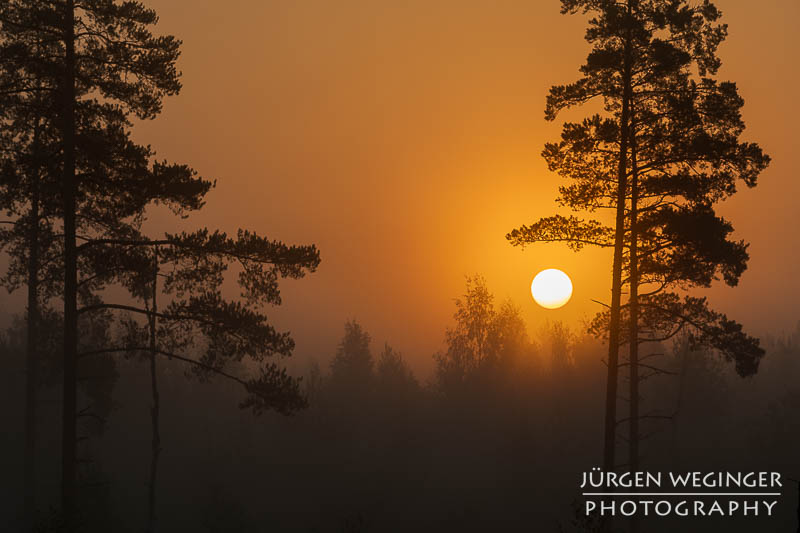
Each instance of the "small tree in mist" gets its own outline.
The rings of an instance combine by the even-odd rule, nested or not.
[[[494,356],[490,348],[490,337],[495,313],[492,296],[488,290],[484,278],[477,276],[466,279],[466,290],[463,297],[455,300],[456,310],[453,316],[457,325],[446,330],[445,337],[447,348],[444,353],[438,353],[434,356],[437,366],[437,379],[440,387],[444,390],[453,390],[476,377]]]
[[[490,343],[499,363],[501,373],[505,373],[508,378],[510,374],[517,375],[529,373],[536,368],[539,363],[539,351],[537,345],[533,342],[528,333],[526,324],[522,316],[521,309],[509,299],[501,303],[496,312],[492,325],[492,333],[490,337]]]
[[[467,277],[464,296],[455,300],[456,310],[454,314],[455,326],[447,328],[445,335],[446,351],[435,354],[437,386],[447,394],[459,394],[472,387],[496,380],[504,372],[523,362],[528,363],[534,351],[528,337],[519,309],[509,302],[502,304],[499,310],[494,307],[494,298],[488,289],[483,276]]]
[[[344,329],[344,335],[338,346],[330,365],[331,373],[330,379],[331,385],[341,394],[348,396],[360,396],[371,390],[373,382],[375,362],[370,349],[371,337],[355,319],[345,322]]]
[[[375,367],[375,380],[377,389],[379,393],[392,398],[405,398],[418,391],[419,385],[414,374],[408,364],[404,359],[401,353],[392,348],[388,343],[384,343],[384,348],[378,356]]]
[[[574,365],[574,347],[576,343],[576,337],[574,333],[567,325],[560,321],[548,322],[541,328],[540,333],[541,342],[545,343],[544,348],[549,352],[548,354],[551,371],[556,374],[562,373]]]

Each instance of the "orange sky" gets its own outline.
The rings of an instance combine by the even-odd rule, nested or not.
[[[561,124],[543,121],[544,98],[550,85],[574,80],[587,52],[582,17],[560,16],[558,0],[447,0],[377,1],[373,0],[225,1],[193,0],[147,0],[161,15],[159,31],[183,38],[183,93],[168,100],[158,120],[136,125],[136,138],[154,146],[160,157],[187,163],[219,182],[205,209],[185,226],[204,224],[230,231],[242,226],[291,243],[317,243],[323,258],[319,271],[308,279],[284,284],[284,306],[270,314],[278,325],[295,333],[299,356],[329,357],[348,317],[358,318],[372,335],[376,350],[386,339],[423,371],[431,368],[430,355],[441,346],[443,329],[453,313],[452,299],[462,292],[465,274],[483,273],[498,299],[510,297],[522,307],[533,332],[544,319],[564,320],[576,326],[598,308],[589,299],[607,299],[610,261],[604,251],[574,253],[559,245],[539,245],[523,252],[508,245],[503,236],[512,228],[553,212],[559,178],[549,173],[539,154],[544,142],[557,138]],[[724,64],[721,75],[737,82],[745,99],[746,138],[760,143],[774,160],[757,189],[743,191],[719,210],[733,221],[738,236],[751,242],[751,261],[738,289],[712,289],[712,303],[757,332],[788,330],[797,323],[800,286],[794,267],[800,236],[796,203],[800,181],[795,177],[800,159],[794,125],[800,122],[796,103],[798,36],[793,25],[800,16],[800,3],[787,0],[752,2],[718,0],[731,33],[720,51]],[[534,273],[549,266],[563,269],[574,279],[574,299],[560,311],[538,309],[527,292]]]

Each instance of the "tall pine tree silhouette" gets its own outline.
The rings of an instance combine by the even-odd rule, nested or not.
[[[235,238],[206,230],[153,240],[140,232],[146,207],[155,203],[167,205],[179,216],[200,208],[213,183],[198,177],[190,167],[155,161],[153,151],[130,141],[130,116],[151,120],[160,112],[162,98],[180,91],[176,64],[180,43],[173,37],[155,37],[149,29],[158,21],[155,12],[136,2],[105,1],[43,3],[30,0],[11,0],[1,7],[3,68],[15,82],[1,87],[5,113],[27,110],[38,119],[49,143],[47,153],[57,154],[43,181],[54,186],[46,206],[63,238],[55,245],[58,252],[47,265],[60,275],[55,285],[63,295],[64,314],[63,363],[62,510],[69,529],[76,528],[77,447],[76,440],[78,363],[99,355],[137,349],[187,360],[199,374],[210,372],[236,379],[248,390],[243,407],[290,411],[305,404],[294,380],[275,364],[263,364],[257,377],[250,379],[228,374],[222,367],[247,355],[257,359],[276,352],[287,356],[294,344],[288,334],[276,332],[257,309],[260,305],[281,303],[276,281],[282,277],[299,277],[316,268],[320,258],[314,246],[293,247],[241,230]],[[78,351],[78,321],[92,321],[115,310],[142,314],[151,325],[150,342],[142,346],[85,346]],[[158,260],[173,267],[164,290],[173,295],[159,313],[156,308],[102,302],[98,295],[106,285],[122,283],[134,292],[137,277],[152,275],[154,246],[159,246]],[[182,332],[184,343],[197,329],[208,342],[203,356],[196,360],[159,348],[155,319]],[[19,172],[21,166],[10,164],[5,175],[3,202],[16,197],[13,190],[25,192],[19,205],[34,206],[30,173]],[[243,302],[224,301],[219,290],[223,272],[233,261],[239,265]],[[24,124],[4,122],[3,134],[20,152],[33,153]],[[34,240],[16,237],[19,258],[27,255]],[[44,105],[32,112],[34,98],[40,98]],[[18,214],[14,227],[22,229],[23,216]],[[31,285],[36,277],[28,275],[24,280]],[[37,43],[48,43],[45,51]],[[172,337],[173,347],[181,345]]]
[[[615,226],[575,217],[553,216],[510,232],[508,238],[515,246],[539,242],[566,242],[577,251],[587,244],[614,248],[611,306],[595,320],[592,330],[609,341],[604,468],[615,469],[616,394],[619,345],[629,342],[630,397],[629,468],[638,469],[639,367],[638,349],[642,324],[646,324],[650,340],[670,338],[686,327],[693,329],[695,342],[715,347],[735,361],[741,375],[753,373],[763,352],[755,339],[746,336],[739,325],[708,309],[704,300],[687,297],[681,300],[667,289],[708,285],[720,276],[733,286],[747,265],[746,245],[729,240],[732,226],[714,214],[712,204],[735,192],[737,180],[751,187],[770,160],[756,145],[738,141],[744,126],[739,112],[743,102],[732,83],[719,83],[711,77],[721,65],[715,51],[725,35],[725,27],[716,23],[721,14],[711,3],[691,7],[687,2],[629,0],[624,3],[592,1],[562,1],[562,12],[592,12],[587,38],[595,46],[582,70],[585,77],[572,85],[554,87],[548,98],[547,118],[553,119],[557,110],[596,98],[604,100],[606,115],[596,114],[579,123],[564,124],[561,142],[548,144],[543,153],[550,169],[574,181],[560,189],[560,203],[575,210],[613,209],[615,213]],[[626,305],[621,304],[619,293],[627,283],[630,296]],[[640,296],[640,286],[650,287]]]

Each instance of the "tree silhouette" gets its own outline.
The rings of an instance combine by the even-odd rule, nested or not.
[[[502,303],[499,309],[495,308],[493,295],[489,291],[482,276],[467,277],[464,296],[455,300],[456,310],[453,316],[455,325],[446,329],[445,336],[446,350],[435,354],[437,387],[443,392],[450,395],[461,395],[475,387],[484,386],[505,377],[519,366],[529,362],[521,360],[531,357],[532,349],[519,309],[509,302]]]
[[[129,140],[126,130],[128,113],[143,118],[152,118],[158,113],[162,96],[176,93],[180,87],[174,65],[178,52],[178,42],[172,37],[154,38],[147,28],[156,21],[155,13],[138,4],[95,1],[77,3],[71,0],[53,4],[19,0],[5,3],[3,14],[3,26],[6,38],[14,44],[34,41],[52,43],[55,53],[41,53],[29,47],[20,52],[16,66],[37,79],[36,89],[52,95],[52,113],[48,119],[57,132],[61,148],[61,215],[63,228],[64,304],[64,352],[62,466],[62,506],[66,522],[72,526],[75,513],[76,453],[78,314],[79,290],[89,291],[79,285],[78,232],[85,236],[94,232],[120,234],[130,227],[126,219],[136,224],[149,195],[153,188],[136,187],[153,177],[149,163],[149,149],[136,146]],[[167,170],[166,166],[153,166],[156,173]],[[209,184],[194,180],[201,190]],[[194,182],[188,174],[183,186]]]
[[[162,98],[181,89],[175,65],[181,43],[172,37],[154,37],[149,28],[158,20],[155,12],[135,2],[94,1],[45,4],[28,0],[15,0],[2,5],[3,65],[7,72],[20,73],[3,91],[6,116],[33,115],[37,121],[50,144],[45,152],[58,154],[50,168],[49,183],[59,183],[47,212],[62,226],[63,240],[51,266],[63,281],[57,283],[64,296],[63,363],[62,510],[68,527],[75,527],[76,449],[76,421],[79,416],[76,393],[77,363],[120,351],[142,350],[186,361],[201,378],[214,373],[238,381],[248,392],[241,405],[259,412],[269,408],[288,413],[305,404],[296,382],[275,364],[262,364],[257,377],[250,379],[228,374],[226,366],[247,356],[259,361],[274,353],[288,356],[294,344],[288,334],[275,332],[258,308],[264,304],[280,304],[279,277],[300,277],[317,267],[320,258],[315,247],[291,247],[243,230],[234,238],[206,230],[151,240],[140,231],[146,207],[159,202],[178,215],[200,208],[213,183],[197,176],[190,167],[155,161],[151,149],[131,142],[129,115],[149,120],[160,112]],[[78,344],[79,321],[91,324],[114,310],[140,314],[150,321],[150,341],[139,347],[132,340],[123,346]],[[171,265],[164,289],[171,296],[159,312],[153,299],[144,307],[103,302],[97,295],[106,285],[122,283],[135,295],[151,284],[153,267],[159,263]],[[17,204],[35,206],[32,173],[18,164],[4,174],[3,202],[24,191]],[[3,136],[29,158],[36,144],[28,140],[30,128],[22,120],[5,120]],[[219,292],[225,269],[234,262],[238,266],[242,301],[226,301]],[[176,352],[191,345],[192,335],[205,340],[204,354],[197,360]],[[22,238],[9,233],[22,259],[31,249],[30,231]],[[168,334],[170,352],[157,343],[156,318]],[[154,455],[158,448],[157,407],[153,407]],[[30,227],[19,214],[14,229]],[[41,95],[46,105],[36,108],[29,104]],[[23,279],[35,290],[35,275]],[[153,399],[157,402],[157,386],[153,380]],[[152,251],[159,246],[158,263]],[[37,44],[48,43],[46,53]],[[155,379],[155,360],[151,367]]]
[[[406,396],[416,391],[418,387],[418,383],[408,364],[403,358],[402,354],[394,349],[386,342],[384,348],[377,359],[375,367],[376,383],[379,391],[386,395],[391,397]]]
[[[770,160],[753,144],[738,140],[744,128],[740,113],[743,102],[732,83],[713,80],[720,63],[715,51],[727,32],[725,26],[717,23],[721,13],[709,2],[699,7],[669,3],[655,3],[641,8],[638,36],[643,45],[634,62],[642,73],[634,77],[636,87],[632,94],[632,121],[629,129],[631,162],[629,227],[628,282],[630,294],[627,312],[630,377],[630,469],[639,469],[639,344],[650,335],[663,340],[664,334],[648,333],[655,312],[664,320],[667,307],[661,301],[674,301],[667,289],[709,285],[716,278],[734,286],[747,265],[746,244],[730,240],[732,226],[713,212],[713,204],[735,192],[737,180],[751,187]],[[734,360],[741,376],[753,374],[763,353],[755,340],[741,333],[741,327],[687,299],[677,317],[674,306],[670,310],[675,331],[688,324],[706,341]],[[640,286],[649,286],[648,292],[639,298]],[[644,314],[649,323],[640,323],[639,314]]]
[[[42,308],[43,303],[61,290],[56,267],[59,248],[54,223],[58,185],[53,178],[56,172],[56,158],[52,155],[57,149],[54,136],[43,116],[53,109],[39,77],[21,71],[18,67],[20,57],[32,49],[41,54],[48,45],[29,39],[10,43],[3,30],[0,35],[0,159],[0,206],[7,218],[0,227],[0,248],[8,254],[9,262],[7,271],[0,281],[10,292],[24,285],[27,289],[25,398],[24,505],[25,529],[32,529],[35,506],[35,463],[38,373],[40,362],[38,340],[42,333],[39,326],[48,311]],[[0,6],[0,17],[6,17],[9,5]]]
[[[549,324],[542,328],[541,335],[549,344],[551,370],[557,375],[563,372],[574,365],[574,354],[572,353],[576,342],[576,336],[567,325],[560,321],[557,321]]]
[[[45,94],[49,103],[41,109],[43,126],[59,149],[56,170],[61,176],[57,198],[63,239],[64,347],[62,467],[62,506],[67,524],[74,524],[76,469],[76,422],[78,413],[76,395],[79,298],[86,300],[102,281],[88,271],[80,284],[78,276],[82,264],[77,245],[78,238],[89,239],[96,235],[124,235],[139,224],[144,207],[156,195],[168,203],[188,208],[198,192],[208,190],[210,183],[195,178],[188,167],[151,163],[152,152],[129,141],[128,114],[150,119],[158,113],[162,96],[176,93],[180,87],[174,67],[179,43],[172,37],[154,38],[147,28],[156,21],[155,13],[136,3],[93,1],[77,4],[72,0],[45,4],[28,0],[5,2],[2,9],[3,39],[11,53],[6,55],[8,67],[22,74],[10,91],[17,95]],[[21,98],[15,103],[19,108],[27,103]]]
[[[98,271],[102,265],[145,304],[143,308],[123,303],[100,302],[78,309],[79,314],[115,310],[127,313],[126,325],[127,333],[121,344],[79,354],[81,359],[107,353],[144,353],[150,367],[152,439],[150,477],[148,485],[148,531],[154,530],[156,478],[161,445],[159,425],[160,399],[157,383],[156,357],[174,359],[189,365],[190,372],[204,381],[216,376],[233,381],[242,386],[246,394],[240,405],[258,414],[270,409],[287,415],[306,406],[305,396],[301,393],[298,380],[288,375],[285,369],[266,359],[275,355],[289,357],[295,344],[289,334],[277,332],[259,308],[268,305],[279,305],[281,300],[278,282],[281,277],[301,278],[319,265],[319,254],[315,246],[289,246],[240,229],[235,239],[220,232],[204,230],[167,236],[159,240],[108,239],[85,242],[87,257],[91,257]],[[242,301],[227,301],[221,294],[226,272],[233,264],[240,269],[238,280]],[[247,358],[259,366],[256,377],[239,376],[231,368]],[[186,352],[201,350],[201,357],[193,357]],[[136,316],[146,318],[146,324],[137,321]]]
[[[41,256],[46,255],[55,238],[51,222],[43,215],[40,177],[41,173],[35,162],[37,158],[28,152],[24,161],[4,156],[5,163],[0,186],[0,202],[9,218],[0,233],[0,248],[8,252],[10,257],[9,268],[1,283],[11,291],[23,284],[27,286],[26,340],[25,344],[26,362],[25,432],[26,436],[24,459],[25,468],[24,483],[25,516],[30,528],[35,507],[35,453],[36,436],[35,431],[38,377],[37,373],[39,364],[37,343],[39,332],[38,328],[42,311],[40,307],[43,289],[40,284]],[[38,153],[40,129],[35,126],[30,147]],[[15,186],[18,182],[15,176],[22,176],[23,190]],[[20,202],[21,198],[29,199],[30,203]]]
[[[604,468],[611,471],[615,465],[616,414],[622,273],[625,230],[625,207],[628,190],[628,138],[632,85],[632,49],[634,45],[633,27],[625,21],[629,6],[598,0],[562,0],[561,13],[593,12],[586,38],[594,46],[581,70],[583,77],[571,84],[551,87],[544,115],[547,120],[554,120],[561,110],[596,99],[602,99],[607,117],[596,114],[579,124],[567,123],[563,126],[562,142],[546,144],[543,154],[551,171],[576,179],[576,184],[560,188],[560,203],[576,210],[613,209],[616,223],[609,229],[598,222],[558,216],[545,218],[530,226],[524,226],[506,235],[513,245],[523,245],[535,242],[568,242],[576,251],[588,244],[613,248],[609,336],[604,448]],[[570,153],[568,146],[576,136],[585,138],[587,130],[593,134],[597,151],[590,145],[581,152]]]
[[[371,337],[355,319],[345,322],[343,337],[338,346],[330,365],[331,373],[331,385],[342,393],[352,397],[362,396],[372,388],[372,382],[374,375],[375,362],[370,349]]]
[[[614,248],[611,306],[593,323],[592,331],[609,339],[609,365],[604,468],[615,468],[614,456],[618,347],[629,340],[630,400],[630,469],[638,469],[639,371],[638,345],[642,342],[670,338],[685,328],[691,328],[698,343],[713,346],[737,361],[737,369],[743,376],[754,372],[763,352],[756,341],[742,333],[741,326],[706,308],[704,300],[687,297],[681,300],[668,289],[706,286],[719,277],[734,286],[747,264],[746,244],[728,240],[733,227],[714,213],[712,204],[734,193],[738,179],[751,187],[770,160],[755,144],[738,141],[744,126],[739,111],[743,103],[734,84],[712,79],[721,63],[715,53],[727,30],[717,23],[721,13],[709,2],[694,7],[685,2],[628,0],[624,3],[585,1],[563,1],[562,12],[592,12],[587,39],[595,46],[582,70],[586,77],[571,85],[553,88],[548,98],[547,118],[552,119],[559,109],[602,96],[607,116],[595,115],[579,123],[565,123],[560,142],[546,145],[543,154],[551,170],[573,180],[573,184],[560,188],[560,203],[576,210],[614,209],[617,223],[610,227],[596,221],[556,215],[514,230],[507,237],[515,246],[538,242],[566,242],[577,251],[587,244]],[[624,284],[631,290],[627,305],[622,306],[618,294]],[[649,286],[649,292],[639,295],[641,286]]]
[[[445,352],[434,355],[437,367],[437,380],[440,388],[445,391],[456,392],[468,383],[472,382],[485,373],[483,371],[495,354],[491,347],[492,326],[495,316],[493,297],[486,286],[484,278],[477,276],[466,278],[466,291],[463,297],[455,300],[456,310],[453,316],[456,323],[455,327],[447,329],[445,334],[447,347]]]

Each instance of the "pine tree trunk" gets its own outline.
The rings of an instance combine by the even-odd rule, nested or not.
[[[150,366],[152,401],[151,413],[152,437],[150,475],[148,487],[148,516],[146,532],[151,533],[155,532],[155,497],[158,461],[161,449],[160,444],[160,430],[159,426],[160,406],[160,399],[157,380],[156,363],[156,355],[157,343],[156,334],[157,320],[156,313],[158,312],[157,301],[158,255],[158,250],[156,246],[154,254],[153,289],[152,297],[151,314],[149,322],[150,330]]]
[[[616,208],[614,250],[612,269],[612,291],[609,315],[608,358],[603,468],[607,472],[613,472],[616,468],[616,409],[618,390],[618,377],[619,357],[623,251],[625,244],[625,209],[627,186],[628,132],[630,117],[631,81],[631,35],[629,30],[625,39],[622,77],[623,89],[620,122],[620,143],[617,179],[617,203]],[[601,523],[602,531],[611,531],[613,527],[613,518],[607,516]],[[631,7],[629,0],[628,6],[629,12]]]
[[[639,310],[638,287],[639,283],[638,264],[638,234],[637,229],[639,192],[638,187],[638,172],[636,156],[636,145],[635,130],[632,123],[630,129],[631,170],[630,244],[629,255],[629,285],[630,289],[629,306],[629,367],[630,387],[629,391],[630,399],[629,442],[629,472],[635,472],[639,470],[639,385],[638,320]],[[639,529],[639,522],[635,513],[631,518],[631,532],[636,533]]]
[[[64,146],[63,173],[64,277],[64,354],[62,437],[62,461],[61,504],[67,530],[74,530],[76,523],[77,443],[76,424],[77,385],[76,381],[77,365],[77,263],[76,230],[75,118],[75,67],[74,0],[66,0],[64,18],[65,70],[62,90],[63,104],[63,140]]]
[[[611,473],[615,468],[616,416],[616,407],[618,387],[618,369],[622,275],[622,266],[625,232],[625,208],[627,188],[627,166],[629,107],[631,89],[630,82],[631,75],[630,62],[630,36],[628,36],[625,45],[625,54],[623,70],[623,93],[620,123],[620,148],[619,153],[616,219],[612,273],[612,293],[611,297],[608,348],[608,365],[604,446],[604,470]]]
[[[31,203],[29,227],[27,237],[29,250],[28,265],[28,272],[26,360],[25,431],[24,472],[24,526],[26,531],[33,531],[34,527],[36,506],[35,497],[36,493],[35,486],[36,413],[37,401],[36,397],[38,378],[37,342],[39,319],[38,277],[39,269],[39,202],[38,171],[31,171]],[[37,157],[38,138],[39,132],[37,127],[34,132],[34,161]]]

